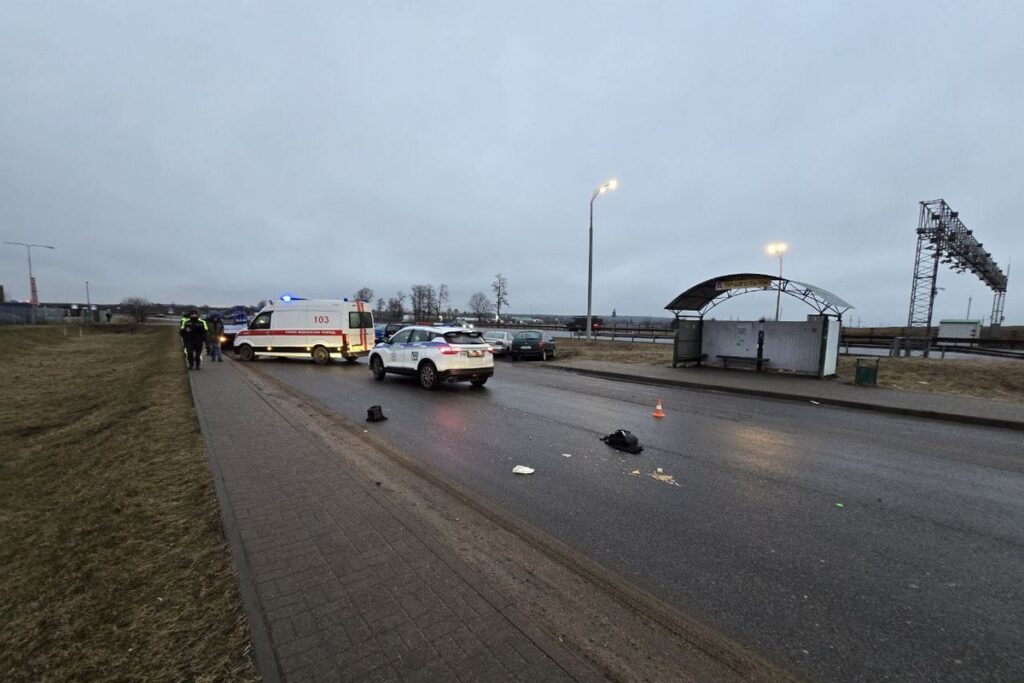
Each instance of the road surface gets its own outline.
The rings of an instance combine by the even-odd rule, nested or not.
[[[390,419],[371,428],[405,450],[725,634],[810,679],[842,681],[1024,680],[1024,449],[1019,432],[693,390],[658,388],[584,377],[545,368],[541,362],[499,362],[495,376],[483,390],[459,383],[427,393],[410,377],[373,381],[365,363],[319,367],[306,362],[263,360],[259,368],[354,420],[364,420],[369,405],[380,404]],[[612,450],[597,438],[618,428],[633,430],[646,449],[638,457]],[[658,422],[650,416],[656,399],[662,398],[668,417]],[[511,468],[521,464],[537,469],[533,476],[514,476]],[[671,475],[675,483],[653,477]]]

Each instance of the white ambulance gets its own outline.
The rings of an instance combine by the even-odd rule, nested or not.
[[[286,295],[265,305],[255,316],[246,329],[239,331],[234,337],[234,350],[242,360],[251,361],[259,357],[310,358],[320,366],[329,363],[332,358],[342,358],[352,363],[360,357],[368,355],[375,343],[373,316],[368,303],[360,301],[338,300],[308,300]]]

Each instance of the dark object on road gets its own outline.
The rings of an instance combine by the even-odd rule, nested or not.
[[[368,408],[367,421],[370,422],[379,422],[389,419],[383,414],[381,405],[375,405]]]
[[[628,452],[634,454],[639,454],[644,449],[639,444],[637,437],[627,430],[620,429],[600,439],[606,443],[606,444],[618,450]]]

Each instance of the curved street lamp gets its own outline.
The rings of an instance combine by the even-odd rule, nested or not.
[[[588,342],[592,339],[592,283],[593,261],[593,212],[594,202],[598,196],[618,187],[618,183],[616,179],[610,179],[596,188],[593,193],[590,203],[589,240],[588,274],[587,317],[586,329]]]
[[[777,299],[775,317],[776,322],[780,319],[781,293],[783,270],[783,256],[788,247],[787,243],[778,242],[766,245],[766,253],[778,256],[779,264],[779,281],[777,291]]]

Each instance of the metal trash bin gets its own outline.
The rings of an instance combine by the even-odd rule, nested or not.
[[[859,386],[876,386],[878,373],[879,362],[879,358],[858,358],[856,363],[855,374],[855,384]]]

